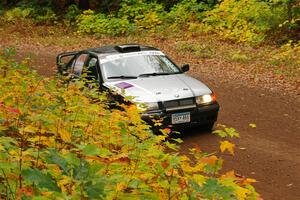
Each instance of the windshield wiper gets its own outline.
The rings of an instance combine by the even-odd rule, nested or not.
[[[157,73],[156,72],[152,73],[149,73],[141,74],[137,77],[142,77],[153,76],[166,75],[175,74],[173,73],[165,73],[167,72],[159,73],[161,72]]]
[[[119,76],[115,76],[107,77],[107,79],[137,79],[137,77],[135,76],[126,76],[123,75]]]

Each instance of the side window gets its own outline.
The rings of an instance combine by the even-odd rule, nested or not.
[[[88,54],[81,54],[75,61],[73,68],[73,73],[78,76],[80,76],[82,73],[84,64],[88,56]]]
[[[97,70],[98,59],[94,57],[89,57],[89,58],[86,65],[86,70],[88,78],[93,79],[99,80],[99,78]]]

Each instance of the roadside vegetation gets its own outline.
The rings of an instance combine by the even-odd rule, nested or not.
[[[111,110],[107,107],[105,94],[85,88],[82,82],[65,84],[61,78],[50,79],[40,76],[28,67],[28,60],[18,63],[11,59],[13,52],[5,48],[0,55],[0,199],[114,199],[144,197],[155,199],[253,199],[259,198],[252,184],[255,180],[237,175],[232,171],[225,173],[220,172],[223,162],[222,153],[233,154],[234,144],[225,139],[221,142],[220,149],[213,153],[202,152],[199,147],[191,149],[189,157],[179,154],[176,143],[183,142],[179,139],[168,139],[167,130],[158,136],[153,134],[147,125],[140,120],[139,113],[135,106],[121,105],[125,110]],[[2,45],[10,44],[16,47],[31,44],[25,48],[45,51],[56,48],[60,51],[81,48],[114,42],[126,43],[131,42],[145,43],[155,45],[164,44],[170,55],[178,58],[178,51],[182,56],[180,61],[189,59],[195,67],[200,62],[205,66],[201,70],[211,68],[221,75],[224,68],[232,68],[244,76],[254,80],[261,74],[270,74],[271,80],[286,82],[293,86],[293,92],[299,87],[300,67],[300,3],[296,0],[225,0],[221,1],[211,0],[204,1],[188,0],[157,1],[135,0],[107,1],[53,1],[49,0],[37,1],[15,0],[17,1],[0,1],[0,37]],[[234,129],[224,127],[215,132],[222,137],[229,138],[238,136]],[[275,83],[267,80],[271,85]]]
[[[213,153],[202,152],[198,146],[191,149],[189,156],[179,154],[177,143],[182,143],[181,139],[168,138],[168,130],[164,130],[161,135],[154,135],[140,118],[139,110],[133,105],[120,105],[123,110],[112,110],[108,108],[105,95],[84,86],[84,82],[65,83],[62,77],[51,79],[39,76],[36,72],[29,69],[25,61],[18,63],[8,58],[11,51],[7,49],[0,54],[0,173],[0,199],[135,199],[139,198],[166,199],[257,199],[258,195],[252,185],[255,180],[237,175],[232,171],[225,173],[220,173],[223,163],[222,153],[234,155],[234,145],[225,138],[239,137],[238,133],[232,128],[223,128],[214,132],[225,139],[220,143],[220,149]]]
[[[293,85],[299,85],[300,69],[300,45],[299,41],[300,35],[300,2],[296,0],[270,0],[266,1],[248,0],[231,0],[217,1],[213,0],[203,1],[190,0],[158,1],[134,0],[110,1],[53,1],[49,0],[35,1],[21,0],[17,1],[2,1],[2,6],[0,10],[1,20],[1,26],[9,28],[19,25],[13,29],[11,34],[28,32],[32,38],[39,26],[43,31],[41,41],[46,36],[56,35],[58,30],[74,38],[74,35],[87,35],[101,39],[140,36],[139,37],[157,38],[165,40],[175,41],[176,48],[184,53],[192,54],[199,59],[215,59],[221,56],[223,61],[228,62],[241,68],[246,68],[252,74],[265,72],[270,73],[282,80],[289,82]],[[207,39],[213,43],[206,43]],[[139,40],[135,37],[134,40]]]

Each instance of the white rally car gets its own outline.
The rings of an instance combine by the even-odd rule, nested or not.
[[[217,119],[219,108],[219,104],[217,103],[215,93],[203,83],[185,74],[189,69],[189,65],[184,65],[180,68],[169,58],[161,51],[152,47],[133,44],[121,45],[107,46],[79,51],[62,53],[57,56],[57,61],[58,69],[60,73],[68,72],[74,76],[80,77],[85,70],[87,73],[87,78],[97,81],[101,90],[116,91],[120,97],[132,97],[131,102],[140,105],[145,105],[144,111],[141,118],[150,124],[152,124],[153,117],[162,119],[163,125],[166,126],[187,128],[193,125],[199,125],[211,129]],[[69,62],[63,63],[63,62],[67,56]]]

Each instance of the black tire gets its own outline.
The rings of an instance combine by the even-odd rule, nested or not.
[[[212,123],[205,124],[203,127],[204,130],[208,131],[212,131],[212,130],[214,126],[214,122],[210,122]]]

